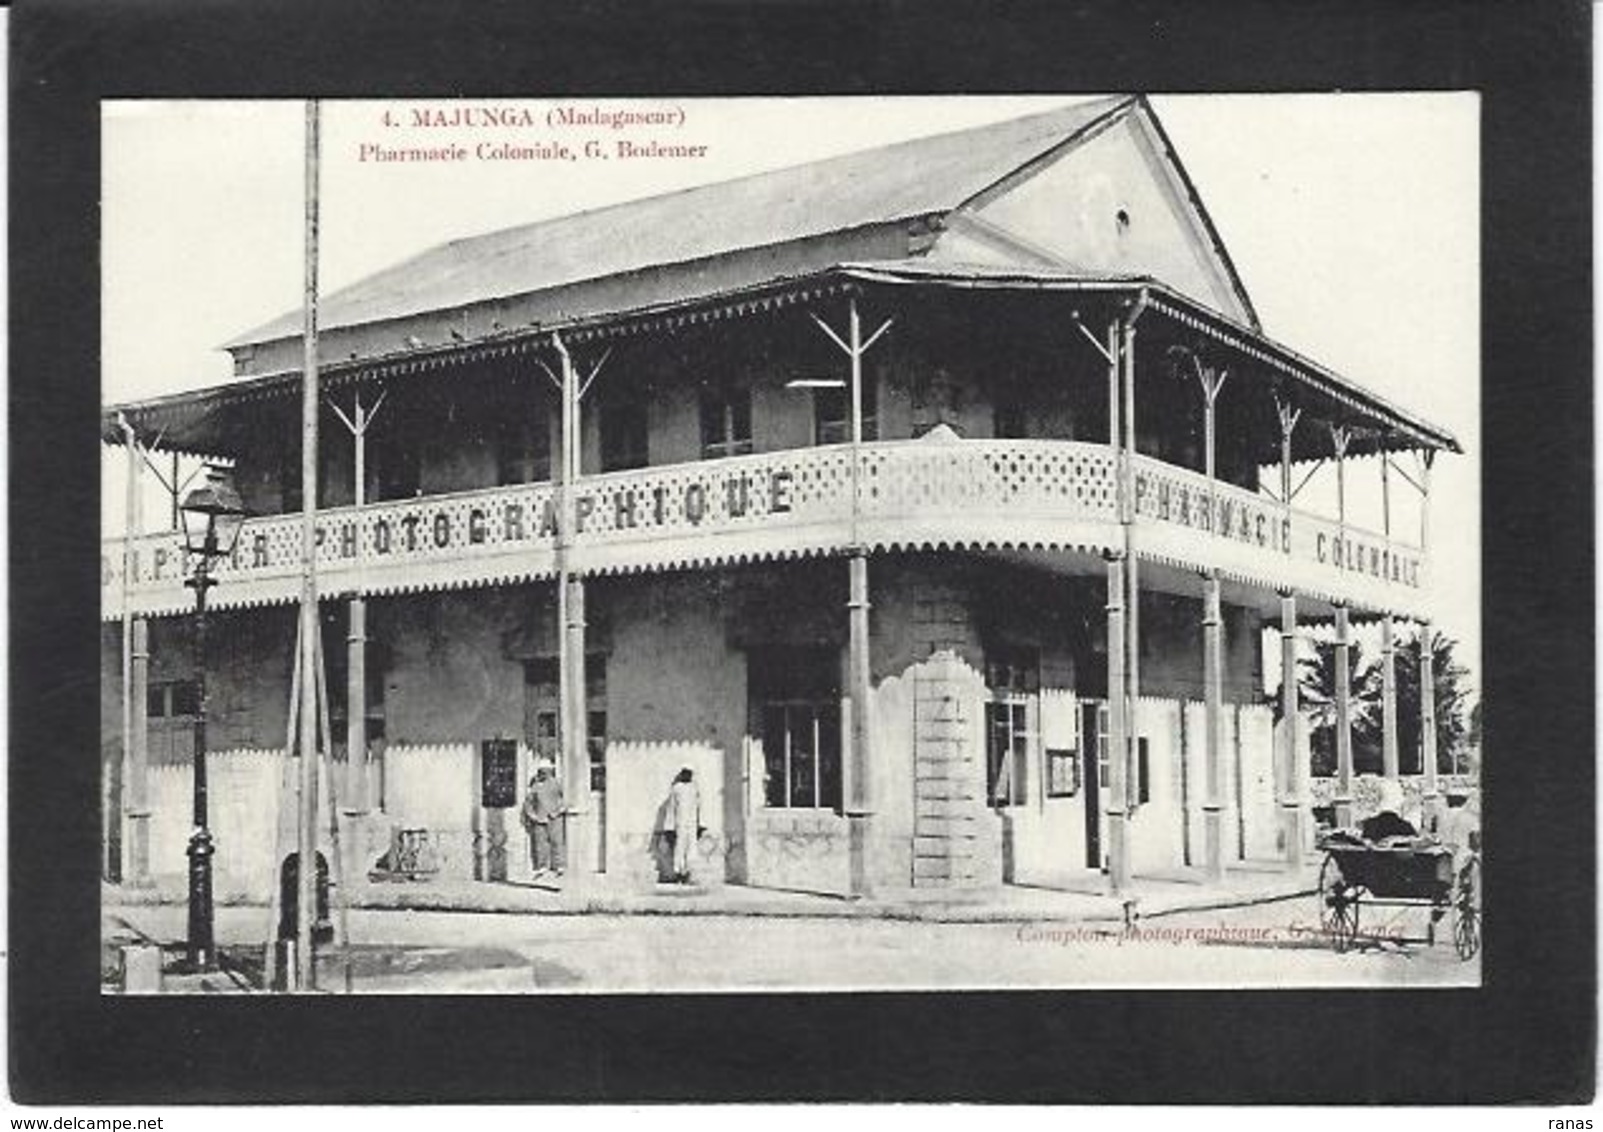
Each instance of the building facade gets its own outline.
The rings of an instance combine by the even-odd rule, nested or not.
[[[1313,830],[1294,674],[1299,627],[1395,621],[1421,618],[1431,573],[1424,530],[1370,530],[1297,508],[1298,485],[1320,464],[1377,469],[1390,490],[1428,492],[1431,463],[1455,438],[1264,336],[1242,282],[1147,101],[1117,98],[457,241],[327,297],[321,308],[316,560],[330,755],[320,791],[350,867],[497,880],[528,876],[516,808],[534,760],[547,755],[562,769],[576,882],[599,872],[651,885],[660,869],[662,807],[675,771],[692,767],[704,798],[697,880],[853,895],[899,889],[1127,883],[1132,874],[1302,857]],[[152,446],[228,463],[252,518],[217,576],[205,669],[220,890],[260,894],[291,837],[297,613],[301,584],[300,316],[292,314],[232,342],[236,379],[214,388],[106,408],[103,437],[128,449],[131,475]],[[103,550],[103,688],[109,870],[128,883],[183,872],[196,696],[182,546],[176,533],[131,533]],[[1338,817],[1351,802],[1351,745],[1339,744]],[[1386,773],[1400,773],[1391,696]],[[1427,806],[1438,799],[1434,756],[1423,758]]]

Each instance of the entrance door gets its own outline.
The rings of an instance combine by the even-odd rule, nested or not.
[[[1101,839],[1102,809],[1099,796],[1106,785],[1106,741],[1107,711],[1105,703],[1083,702],[1081,709],[1081,753],[1084,782],[1085,811],[1084,816],[1086,867],[1100,870],[1102,866]]]
[[[595,869],[605,871],[606,773],[607,724],[606,659],[604,653],[589,654],[585,659],[587,744],[589,759],[589,799],[585,808],[595,823]],[[525,739],[536,761],[547,758],[561,774],[562,761],[558,727],[560,698],[560,688],[556,658],[539,658],[525,663],[524,729]]]

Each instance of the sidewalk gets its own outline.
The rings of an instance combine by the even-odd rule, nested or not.
[[[721,884],[712,887],[659,885],[648,891],[602,875],[564,885],[450,880],[377,883],[363,880],[350,889],[350,908],[361,909],[545,914],[688,915],[879,919],[958,923],[1061,921],[1123,923],[1131,919],[1245,906],[1312,893],[1315,887],[1314,862],[1293,873],[1276,862],[1243,862],[1227,871],[1222,883],[1210,884],[1195,870],[1136,876],[1122,899],[1107,892],[1105,877],[1075,877],[1033,885],[1004,885],[980,891],[904,890],[864,899]],[[160,878],[150,889],[102,885],[103,907],[185,903],[187,897],[182,878]],[[222,903],[249,906],[260,902],[218,900]]]

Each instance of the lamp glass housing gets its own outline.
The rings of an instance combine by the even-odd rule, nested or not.
[[[186,495],[180,506],[187,554],[214,558],[228,557],[232,554],[243,525],[246,514],[242,501],[227,470],[216,466],[206,468],[204,481]]]

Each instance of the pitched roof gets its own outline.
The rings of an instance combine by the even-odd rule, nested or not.
[[[324,296],[319,303],[319,325],[330,329],[462,306],[642,269],[878,224],[950,212],[1013,171],[1097,124],[1139,104],[1133,95],[1091,100],[1004,122],[899,143],[551,219],[448,242]],[[298,309],[231,340],[226,347],[273,341],[300,333],[302,315]]]

